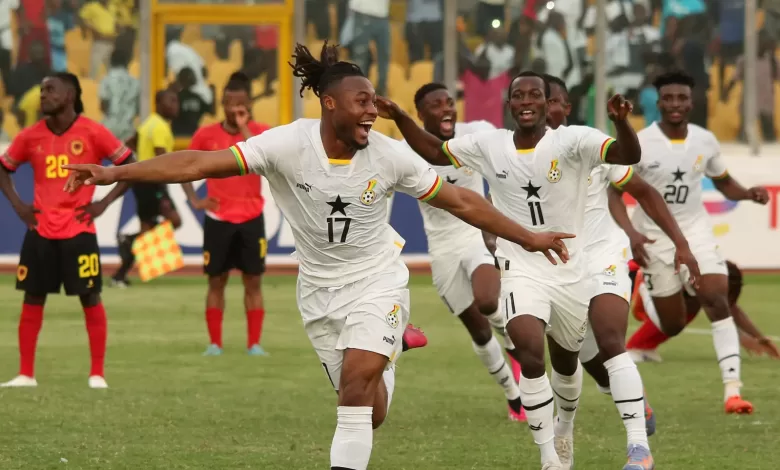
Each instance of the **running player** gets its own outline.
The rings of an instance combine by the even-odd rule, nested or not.
[[[506,361],[500,344],[491,331],[491,326],[504,337],[504,344],[510,352],[514,347],[505,335],[504,317],[498,309],[500,290],[500,275],[494,264],[493,256],[487,248],[481,232],[445,211],[420,203],[428,244],[433,282],[439,295],[449,310],[459,318],[471,336],[473,349],[490,374],[502,388],[508,401],[510,420],[525,421],[518,386]],[[443,84],[429,83],[421,87],[413,97],[418,117],[427,131],[444,141],[452,138],[486,130],[495,130],[494,126],[485,121],[458,123],[454,99]],[[466,167],[456,169],[452,165],[432,167],[448,183],[469,189],[479,194],[484,194],[484,181],[481,175]]]
[[[70,163],[99,164],[104,158],[118,166],[133,160],[131,151],[100,124],[82,116],[81,87],[76,76],[69,73],[58,73],[45,78],[41,85],[40,107],[45,118],[34,125],[21,131],[0,159],[0,188],[28,229],[23,242],[17,273],[17,289],[25,292],[18,333],[20,354],[20,374],[2,387],[37,387],[34,371],[36,346],[42,324],[44,307],[48,294],[58,294],[64,283],[66,296],[79,296],[85,315],[91,358],[91,367],[88,383],[91,388],[103,389],[109,387],[103,375],[107,333],[106,313],[100,295],[102,285],[100,257],[94,221],[110,204],[124,193],[128,186],[124,183],[117,184],[102,200],[93,202],[94,187],[84,188],[70,194],[62,191],[69,173],[65,167]],[[31,206],[23,202],[15,189],[10,176],[22,163],[30,163],[34,173],[34,201]]]
[[[140,222],[141,232],[137,234],[118,237],[119,243],[119,250],[122,262],[116,273],[112,276],[112,285],[122,288],[129,286],[127,276],[134,263],[134,257],[132,253],[132,244],[136,237],[157,225],[160,217],[170,221],[174,229],[181,227],[181,218],[169,195],[165,185],[139,184],[132,187],[136,202],[138,215]],[[178,95],[171,88],[157,92],[156,97],[156,112],[151,114],[139,127],[136,135],[131,141],[135,144],[139,161],[143,161],[172,151],[174,147],[174,137],[171,127],[171,120],[177,116],[179,111]]]
[[[741,364],[738,332],[729,308],[727,266],[718,251],[712,227],[702,201],[701,179],[706,176],[712,178],[716,188],[729,200],[751,200],[761,204],[767,204],[768,194],[765,188],[758,187],[745,189],[729,175],[720,153],[719,144],[712,133],[688,122],[692,107],[691,96],[695,81],[689,76],[678,71],[659,76],[654,83],[659,93],[658,107],[661,115],[661,123],[653,123],[639,133],[645,157],[635,168],[636,172],[660,192],[683,232],[701,266],[702,278],[699,286],[693,289],[712,323],[713,341],[725,388],[724,400],[726,413],[752,413],[753,405],[741,397]],[[645,282],[658,311],[662,329],[668,336],[674,336],[684,329],[687,315],[682,292],[688,273],[684,270],[678,274],[674,261],[674,244],[648,216],[645,208],[639,207],[633,216],[633,227],[621,226],[629,233],[636,231],[653,242],[644,246],[640,244],[632,246],[633,255],[643,269]],[[644,249],[647,255],[646,260],[642,255]]]
[[[546,261],[555,263],[551,250],[567,261],[569,257],[561,238],[574,236],[555,232],[534,233],[509,220],[474,192],[448,184],[401,143],[370,130],[377,116],[374,88],[356,65],[338,60],[338,48],[325,44],[317,61],[305,46],[297,45],[293,59],[293,74],[302,79],[301,93],[309,88],[321,99],[322,119],[302,119],[267,131],[228,149],[211,152],[187,150],[116,169],[89,165],[74,165],[67,189],[73,191],[83,184],[110,184],[115,181],[179,183],[207,178],[243,175],[251,171],[265,176],[277,204],[293,230],[300,264],[297,295],[304,326],[334,389],[338,391],[338,421],[331,449],[331,469],[366,470],[370,456],[374,429],[384,421],[392,398],[395,380],[394,365],[402,350],[402,336],[409,317],[408,269],[399,257],[404,241],[386,222],[386,193],[393,189],[426,201],[502,238],[545,253]]]
[[[244,304],[247,322],[247,350],[250,355],[266,355],[260,343],[264,315],[263,300],[261,290],[261,276],[265,269],[266,242],[263,215],[263,199],[261,195],[261,178],[258,174],[222,179],[208,179],[206,183],[208,193],[206,199],[199,199],[190,182],[182,185],[192,206],[199,210],[206,210],[204,229],[204,271],[208,276],[208,288],[206,300],[206,320],[210,341],[204,355],[213,356],[222,354],[222,323],[225,306],[225,290],[231,269],[236,268],[241,271],[244,288]],[[249,110],[251,93],[251,81],[242,73],[235,73],[230,77],[223,93],[222,101],[225,117],[223,122],[203,127],[196,132],[191,141],[190,149],[207,151],[225,149],[266,131],[269,127],[250,120]]]
[[[626,120],[632,106],[618,94],[609,100],[608,111],[618,131],[617,141],[593,128],[577,126],[548,129],[546,123],[549,85],[542,76],[532,72],[522,72],[511,81],[507,103],[516,123],[517,131],[498,130],[466,135],[445,142],[419,128],[411,117],[389,100],[380,100],[380,115],[393,119],[411,147],[428,162],[435,165],[469,166],[480,173],[488,180],[494,205],[514,220],[530,226],[537,234],[554,229],[582,235],[588,177],[592,170],[603,163],[630,164],[638,162],[641,152],[636,135]],[[573,461],[573,423],[582,385],[582,370],[579,366],[578,355],[586,330],[590,287],[583,241],[578,237],[568,243],[572,259],[566,266],[548,267],[544,258],[517,249],[498,236],[496,253],[502,273],[501,288],[510,339],[518,350],[522,372],[519,386],[530,429],[541,450],[542,470],[570,469]],[[646,448],[633,446],[630,455],[630,463],[653,460]],[[544,337],[546,332],[549,339],[550,358],[553,368],[552,385],[546,374],[544,355]],[[558,398],[557,421],[553,420],[553,392]]]

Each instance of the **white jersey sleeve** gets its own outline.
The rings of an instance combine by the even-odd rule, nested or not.
[[[485,143],[485,136],[493,135],[494,131],[485,131],[468,134],[461,137],[456,137],[445,142],[442,147],[443,150],[450,160],[455,169],[465,166],[472,168],[484,175],[487,171],[489,164],[486,159],[487,152]]]
[[[296,123],[289,125],[272,128],[243,142],[237,144],[231,148],[241,167],[241,174],[254,173],[264,176],[273,171],[278,161],[288,155],[294,154],[299,146],[296,140],[294,131],[298,128]]]
[[[418,156],[406,145],[400,144],[399,146],[399,154],[394,163],[396,172],[394,189],[414,197],[422,202],[427,202],[434,198],[438,193],[442,185],[442,180],[435,171],[423,160]]]
[[[712,138],[710,144],[712,147],[712,156],[708,160],[705,169],[706,176],[715,179],[725,178],[728,174],[728,170],[725,161],[721,155],[720,146],[716,139]]]
[[[631,180],[634,174],[634,170],[633,166],[615,165],[607,165],[608,168],[607,173],[607,180],[614,186],[618,188],[623,188],[623,186]]]
[[[585,126],[569,126],[570,131],[568,134],[572,139],[571,145],[573,150],[567,154],[581,159],[592,169],[605,162],[606,155],[609,148],[616,140],[597,129]]]

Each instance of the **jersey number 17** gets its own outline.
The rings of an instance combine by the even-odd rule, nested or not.
[[[327,217],[328,233],[328,242],[332,243],[336,242],[341,243],[345,243],[346,241],[351,222],[351,218],[345,217]],[[341,227],[341,232],[340,236],[336,235],[335,233],[337,229],[335,224],[343,224]]]

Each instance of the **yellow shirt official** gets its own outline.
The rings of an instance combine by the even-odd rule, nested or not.
[[[106,6],[98,2],[90,2],[83,6],[80,11],[79,15],[84,22],[102,36],[107,37],[115,37],[117,33],[116,28],[116,18],[112,11]]]
[[[170,123],[157,113],[152,113],[140,126],[137,131],[138,136],[137,143],[137,155],[139,162],[156,157],[155,148],[164,148],[166,153],[172,152],[174,148],[174,137]]]

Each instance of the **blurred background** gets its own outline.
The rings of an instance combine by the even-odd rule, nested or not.
[[[197,0],[190,2],[155,0],[0,0],[0,55],[2,140],[7,141],[39,118],[39,82],[48,72],[68,70],[80,76],[87,117],[104,122],[120,139],[131,137],[140,119],[154,109],[153,96],[157,90],[173,85],[178,91],[181,105],[173,126],[181,148],[199,125],[221,120],[220,94],[229,76],[240,69],[253,80],[253,117],[270,125],[284,124],[298,117],[318,117],[319,103],[310,93],[300,98],[287,64],[295,42],[302,42],[317,51],[326,39],[344,45],[344,56],[367,70],[378,91],[411,110],[414,91],[425,82],[443,81],[457,91],[460,120],[485,119],[498,126],[510,126],[502,101],[511,76],[524,68],[556,75],[566,80],[574,107],[571,123],[592,125],[608,130],[602,103],[613,92],[625,93],[635,104],[633,122],[638,129],[657,119],[655,91],[650,84],[656,75],[670,68],[682,68],[697,79],[693,122],[712,130],[720,140],[750,143],[753,148],[776,140],[778,128],[775,115],[780,103],[776,89],[780,75],[776,53],[780,29],[780,0],[276,0],[235,1]],[[379,120],[375,129],[399,138],[392,123]]]

